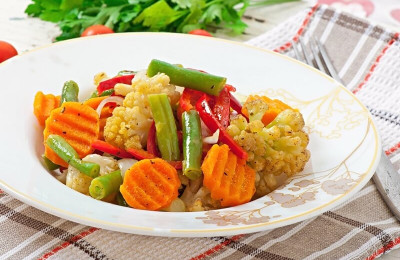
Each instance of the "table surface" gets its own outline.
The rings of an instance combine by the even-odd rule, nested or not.
[[[25,8],[32,1],[28,0],[17,0],[9,1],[1,0],[0,17],[0,40],[11,42],[20,53],[45,45],[50,44],[55,36],[59,34],[57,26],[51,23],[44,22],[35,18],[28,18],[24,13]],[[244,35],[234,38],[230,38],[224,34],[216,33],[216,37],[226,38],[231,40],[240,41],[246,41],[271,29],[289,17],[309,6],[315,4],[316,1],[312,0],[266,7],[249,8],[246,13],[243,19],[249,25]],[[367,18],[371,21],[382,25],[388,28],[399,31],[400,29],[400,19],[389,19],[386,14],[392,10],[400,10],[400,2],[397,0],[371,0],[374,4],[374,10]],[[330,3],[336,7],[353,13],[362,16],[366,16],[365,8],[361,5],[351,3],[361,1],[349,0],[345,1],[323,0],[317,2]],[[400,249],[396,249],[381,257],[382,260],[391,260],[400,259]]]

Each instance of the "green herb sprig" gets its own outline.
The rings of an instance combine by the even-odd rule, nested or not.
[[[257,5],[265,5],[296,1],[300,0],[276,0],[256,1],[252,2],[249,0],[32,0],[25,11],[28,15],[58,24],[62,32],[56,39],[58,41],[72,38],[79,37],[84,30],[91,25],[100,24],[106,25],[116,32],[129,32],[146,31],[157,32],[159,31],[185,33],[195,29],[225,28],[229,32],[235,35],[242,34],[247,26],[241,18],[247,7],[252,4]]]

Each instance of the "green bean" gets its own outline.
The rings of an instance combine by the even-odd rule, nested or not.
[[[79,156],[72,146],[68,144],[66,140],[60,136],[56,135],[49,135],[46,141],[46,144],[63,160],[83,173],[93,178],[97,177],[99,175],[100,167],[99,165],[95,163],[87,162],[80,160]]]
[[[42,157],[45,165],[48,170],[52,171],[58,169],[60,166],[54,163],[50,160],[43,154]]]
[[[78,102],[79,87],[78,87],[77,83],[71,80],[66,82],[65,82],[63,87],[61,97],[60,104],[62,104],[65,102]]]
[[[117,204],[121,206],[128,207],[130,207],[125,200],[120,192],[118,192],[116,198]]]
[[[158,147],[161,153],[163,159],[170,161],[175,161],[180,160],[180,152],[177,133],[177,130],[173,113],[169,100],[166,94],[153,94],[148,96],[149,101],[155,123],[156,129],[156,136]]]
[[[97,89],[94,91],[93,91],[89,98],[90,100],[90,98],[94,98],[99,96],[98,93]]]
[[[116,170],[116,171],[110,173],[102,176],[97,177],[92,180],[90,185],[89,188],[89,194],[94,198],[99,200],[103,199],[113,193],[119,191],[119,188],[123,181],[120,170]]]
[[[200,177],[202,173],[201,169],[202,147],[202,140],[200,118],[198,112],[194,110],[191,110],[182,114],[182,120],[183,142],[183,158],[184,156],[183,165],[183,174],[190,179],[194,180]]]
[[[154,59],[150,63],[147,70],[147,74],[150,78],[158,73],[164,73],[169,76],[171,83],[180,86],[189,88],[207,93],[212,95],[217,96],[224,87],[226,82],[226,78],[205,73],[195,70],[183,68],[169,63]]]
[[[109,89],[102,92],[99,96],[101,97],[105,96],[109,96],[113,94],[115,92],[114,88],[110,89]]]

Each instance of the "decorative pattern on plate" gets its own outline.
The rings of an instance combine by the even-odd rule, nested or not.
[[[286,183],[263,198],[265,201],[263,206],[252,210],[234,211],[229,210],[225,211],[218,210],[206,212],[204,217],[196,217],[206,224],[213,224],[219,226],[245,224],[245,225],[269,222],[280,215],[272,217],[270,213],[276,211],[270,209],[266,210],[267,207],[272,206],[284,208],[294,208],[316,200],[318,196],[338,196],[347,193],[358,181],[365,173],[352,168],[349,162],[365,141],[371,129],[371,120],[368,116],[367,111],[358,106],[357,101],[347,93],[345,89],[337,87],[325,95],[308,101],[300,100],[288,91],[281,89],[268,89],[257,94],[262,95],[266,95],[271,98],[277,98],[300,110],[304,116],[308,133],[310,137],[318,140],[324,139],[330,142],[343,137],[345,131],[349,131],[367,125],[363,135],[358,135],[361,139],[347,154],[343,154],[341,159],[336,159],[337,164],[326,169],[319,168],[315,171],[311,166],[311,159],[304,171],[293,176],[286,181]]]
[[[309,134],[315,133],[324,138],[331,139],[341,138],[343,130],[351,130],[360,125],[368,116],[367,112],[358,106],[354,106],[357,101],[352,97],[348,93],[343,87],[335,87],[332,91],[325,95],[314,99],[305,101],[298,98],[286,90],[282,89],[268,89],[259,93],[266,96],[279,99],[300,110],[305,116],[306,126]],[[310,108],[311,113],[304,114],[304,111],[308,110]]]
[[[236,225],[243,224],[247,225],[263,223],[269,222],[270,220],[281,217],[280,215],[275,215],[271,216],[262,214],[261,211],[275,203],[272,201],[267,201],[263,207],[256,209],[240,211],[217,211],[217,210],[205,212],[205,217],[196,217],[196,219],[202,220],[204,224],[214,224],[218,226]]]

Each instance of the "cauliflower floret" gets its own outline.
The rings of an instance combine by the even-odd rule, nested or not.
[[[133,91],[132,85],[125,84],[121,83],[117,83],[114,87],[115,93],[117,95],[126,96],[128,94]]]
[[[110,173],[119,169],[118,163],[116,162],[118,161],[113,158],[108,156],[103,156],[96,154],[90,154],[83,158],[83,161],[95,163],[99,165],[100,166],[100,170],[99,174],[102,175],[104,175]]]
[[[268,109],[269,108],[267,103],[264,100],[260,99],[254,99],[256,100],[252,100],[245,103],[243,107],[245,109],[248,111],[250,121],[259,120],[261,120],[264,114]]]
[[[254,120],[249,123],[240,115],[231,120],[231,124],[228,128],[228,132],[240,146],[244,148],[248,154],[248,164],[257,172],[256,177],[256,197],[262,196],[277,188],[287,178],[303,170],[306,163],[310,157],[310,153],[306,148],[309,142],[309,137],[302,129],[304,126],[304,121],[301,113],[288,109],[281,112],[271,123],[266,126],[259,120]]]
[[[66,179],[66,186],[79,192],[84,194],[89,195],[89,189],[90,183],[91,185],[92,178],[82,173],[78,170],[70,165],[69,165],[67,174]]]
[[[66,186],[67,186],[79,192],[84,194],[89,195],[89,187],[93,178],[90,177],[82,173],[71,165],[69,165],[66,175]],[[111,157],[96,155],[98,154],[90,154],[85,157],[82,160],[86,162],[91,162],[99,164],[100,168],[100,175],[104,175],[112,172],[119,169],[118,165],[116,160]]]
[[[291,128],[287,128],[294,131],[300,131],[304,126],[305,125],[304,120],[301,114],[301,113],[288,109],[287,109],[278,114],[278,116],[267,126],[274,126],[276,125],[280,127],[285,127],[289,126]]]
[[[96,86],[99,85],[100,82],[108,79],[109,78],[105,72],[99,72],[101,73],[97,73],[94,77],[94,83]]]
[[[169,77],[162,73],[149,78],[148,78],[144,72],[141,72],[136,74],[132,82],[132,89],[129,93],[126,86],[124,86],[124,92],[127,93],[122,106],[115,108],[112,116],[108,118],[104,130],[104,137],[107,142],[124,149],[133,148],[139,149],[145,147],[148,132],[152,121],[152,115],[147,96],[151,94],[155,94],[164,93],[168,95],[171,104],[173,105],[177,103],[181,94],[176,90],[174,85],[169,84]]]
[[[203,178],[200,178],[196,180],[188,180],[189,183],[186,186],[185,190],[180,198],[186,206],[187,211],[191,212],[196,211],[200,211],[216,209],[221,208],[220,202],[219,200],[215,200],[211,198],[211,193],[206,187],[202,186]]]

